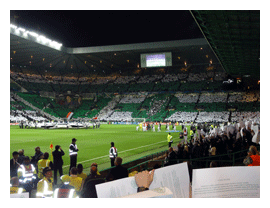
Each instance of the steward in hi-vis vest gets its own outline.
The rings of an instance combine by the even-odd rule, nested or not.
[[[76,141],[78,141],[74,138],[73,137],[72,142],[69,147],[70,164],[70,166],[69,173],[72,167],[76,167],[77,165],[77,152],[80,150],[77,148]]]
[[[111,162],[111,167],[115,166],[114,163],[114,161],[117,156],[117,150],[114,146],[114,142],[111,142],[111,147],[109,151],[109,155]]]

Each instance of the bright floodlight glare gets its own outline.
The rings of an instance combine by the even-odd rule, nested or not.
[[[21,35],[20,32],[23,32],[23,36],[26,37],[28,33],[31,36],[35,37],[37,41],[44,44],[45,43],[50,45],[54,48],[59,49],[62,47],[62,44],[55,41],[53,41],[49,39],[42,35],[38,35],[37,33],[30,31],[23,29],[25,28],[18,27],[12,24],[10,24],[10,28],[16,29],[15,30],[15,32],[17,35]]]
[[[25,32],[25,29],[24,29],[20,27],[16,29],[19,31]]]
[[[52,41],[44,36],[40,35],[38,38],[43,42],[45,43],[48,42]]]
[[[15,29],[17,28],[18,27],[12,24],[10,24],[10,27],[14,29]]]
[[[33,32],[28,32],[28,34],[32,36],[37,37],[39,36],[37,33]]]

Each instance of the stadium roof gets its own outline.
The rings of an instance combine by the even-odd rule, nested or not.
[[[247,11],[243,10],[239,11],[224,11],[220,10],[216,11],[211,10],[211,11],[204,10],[202,11],[191,11],[200,28],[211,47],[220,61],[223,67],[227,73],[233,76],[250,76],[258,78],[260,77],[260,10],[255,10]]]
[[[191,12],[206,39],[201,38],[197,39],[179,40],[118,45],[98,46],[75,48],[67,48],[53,41],[49,44],[45,44],[36,38],[39,34],[30,35],[25,33],[23,28],[10,29],[10,50],[11,66],[19,67],[37,71],[38,73],[51,72],[58,74],[67,75],[75,72],[82,76],[90,74],[108,75],[114,72],[122,72],[135,69],[140,67],[140,54],[144,53],[167,52],[172,52],[172,59],[173,67],[183,67],[185,63],[195,65],[205,65],[209,64],[211,59],[213,64],[221,63],[224,70],[230,75],[237,77],[249,76],[259,78],[260,74],[260,11],[208,11],[193,11]]]
[[[11,26],[10,33],[10,49],[11,65],[36,71],[43,74],[45,70],[53,72],[57,74],[65,74],[77,72],[83,76],[97,71],[106,76],[112,72],[136,69],[140,67],[140,54],[144,53],[167,52],[172,52],[172,62],[174,67],[181,67],[185,66],[185,63],[195,65],[208,65],[211,59],[213,64],[219,64],[219,63],[207,42],[204,38],[183,40],[156,42],[119,45],[90,47],[74,48],[67,48],[56,44],[57,48],[52,44],[39,41],[35,34],[30,35],[24,31],[14,27],[13,29]]]

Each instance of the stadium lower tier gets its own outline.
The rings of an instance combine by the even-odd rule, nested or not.
[[[204,122],[204,120],[208,122],[225,122],[238,120],[234,112],[238,113],[238,118],[241,113],[250,115],[260,117],[260,101],[254,101],[254,96],[241,95],[236,98],[234,94],[226,93],[201,93],[185,94],[177,93],[173,94],[167,93],[154,93],[138,94],[116,95],[111,94],[101,95],[95,95],[90,99],[72,98],[68,95],[60,98],[54,98],[42,97],[37,94],[25,93],[17,92],[16,95],[20,97],[20,101],[11,101],[10,109],[12,117],[16,116],[16,112],[19,111],[33,110],[33,108],[38,108],[41,114],[44,112],[58,119],[67,118],[68,112],[73,112],[73,118],[78,119],[82,119],[86,118],[90,119],[98,117],[100,121],[124,121],[131,122],[135,118],[143,118],[147,121],[160,122]],[[235,102],[228,102],[231,95]],[[26,118],[30,121],[32,119]]]

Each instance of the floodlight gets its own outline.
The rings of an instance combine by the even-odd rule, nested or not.
[[[18,28],[17,27],[17,26],[10,24],[10,27],[14,29]]]
[[[19,31],[25,32],[25,29],[24,29],[20,27],[16,29]]]
[[[32,36],[37,37],[39,36],[37,33],[33,32],[28,32],[28,34]]]

